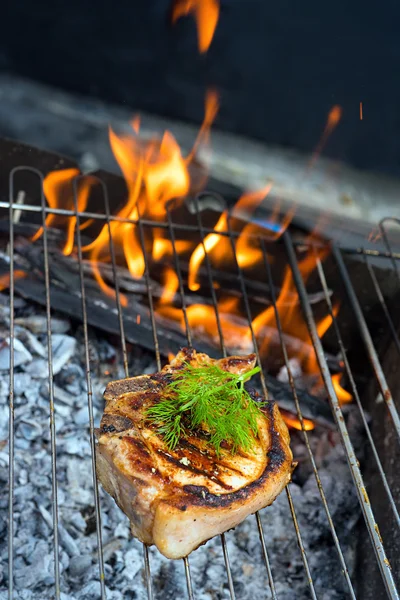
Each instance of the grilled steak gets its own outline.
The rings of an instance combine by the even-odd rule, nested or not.
[[[229,446],[222,448],[218,456],[208,441],[206,432],[192,432],[182,439],[173,451],[168,448],[154,426],[148,423],[146,412],[151,405],[158,401],[171,376],[183,368],[185,362],[194,365],[217,362],[218,366],[227,372],[242,373],[250,371],[255,366],[255,355],[225,358],[217,361],[192,349],[184,349],[158,373],[130,378],[109,383],[104,394],[106,406],[97,435],[97,475],[103,486],[129,518],[133,535],[146,544],[155,544],[162,554],[173,559],[184,557],[212,537],[234,527],[249,515],[272,503],[289,481],[293,469],[288,430],[274,402],[264,404],[258,420],[258,430],[251,452],[237,451],[233,455]],[[251,391],[254,398],[258,395]]]

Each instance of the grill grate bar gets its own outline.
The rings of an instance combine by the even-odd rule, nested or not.
[[[372,257],[391,259],[394,265],[398,264],[400,260],[400,252],[395,252],[390,249],[386,252],[379,250],[368,248],[359,248],[342,246],[342,250],[349,254],[365,254]],[[42,209],[39,205],[24,204],[22,209],[21,204],[16,201],[11,203],[10,202],[0,201],[0,208],[9,209],[11,208],[22,212],[42,213]],[[75,217],[75,211],[70,209],[53,208],[45,206],[45,215],[55,215],[69,217]],[[85,211],[79,211],[79,216],[83,219],[92,219],[95,221],[107,221],[107,216],[102,213],[96,213]],[[186,223],[174,223],[174,229],[177,231],[184,231],[188,233],[198,233],[197,226]],[[134,225],[139,223],[137,219],[127,218],[109,214],[109,222],[126,223]],[[142,218],[141,221],[144,226],[155,227],[162,229],[168,229],[168,223]],[[301,240],[291,240],[294,246],[303,246],[306,242],[302,238]],[[205,234],[212,233],[216,233],[213,227],[202,226]],[[218,235],[228,237],[230,233],[223,231],[217,231]],[[316,241],[312,243],[317,247],[327,245],[323,242]],[[382,220],[385,221],[391,221],[400,222],[400,221],[394,218]],[[258,234],[249,234],[249,238],[258,238]],[[234,237],[239,237],[239,233],[233,232]],[[91,178],[100,181],[97,177],[90,175]],[[385,238],[383,233],[382,238],[386,244]],[[27,170],[27,167],[21,167],[21,169]],[[397,273],[399,267],[395,267]]]
[[[145,264],[145,272],[144,274],[146,282],[151,322],[154,340],[154,344],[156,359],[157,369],[161,371],[161,361],[155,315],[153,300],[151,292],[151,287],[149,265],[147,253],[145,245],[145,239],[143,225],[140,216],[139,210],[141,209],[137,205],[137,209],[139,216],[138,222],[139,230],[140,243]],[[189,600],[193,600],[193,592],[190,571],[190,565],[187,557],[183,559],[186,579]],[[148,548],[145,546],[146,551],[148,556]]]
[[[302,558],[303,563],[306,573],[310,590],[311,596],[313,600],[317,600],[316,591],[315,593],[314,584],[308,562],[307,555],[303,543],[299,525],[296,515],[294,504],[289,485],[285,488],[293,521],[296,532],[298,543]]]
[[[10,225],[9,244],[10,270],[10,285],[9,289],[10,297],[10,355],[9,359],[10,363],[9,398],[9,487],[8,510],[8,596],[9,600],[13,600],[14,592],[13,568],[14,560],[14,464],[15,460],[14,441],[15,426],[14,423],[14,330],[15,326],[14,321],[14,214],[12,204],[14,197],[13,180],[10,174],[9,203],[9,221]]]
[[[60,569],[59,560],[58,509],[57,486],[56,449],[56,435],[55,422],[54,399],[53,364],[52,356],[51,313],[50,282],[49,270],[48,247],[46,218],[44,210],[46,204],[42,184],[41,186],[42,191],[41,196],[42,213],[43,235],[43,250],[46,302],[47,340],[48,364],[49,390],[50,425],[51,447],[52,494],[52,507],[54,551],[55,589],[55,594],[56,600],[60,599]],[[39,179],[42,183],[42,175],[38,172]]]
[[[400,271],[399,266],[395,259],[398,258],[398,254],[393,252],[385,227],[386,223],[394,223],[398,226],[400,226],[400,219],[393,217],[389,217],[381,220],[379,224],[379,231],[386,246],[389,258],[390,258],[393,270],[396,275],[399,282],[400,282]]]
[[[193,588],[192,583],[190,568],[189,560],[186,556],[183,560],[185,572],[187,586],[188,598],[190,600],[194,600]]]
[[[277,596],[271,568],[270,563],[267,547],[265,540],[264,533],[259,512],[257,512],[255,516],[256,516],[256,520],[263,554],[264,560],[266,567],[269,585],[271,593],[271,600],[278,600],[278,596]]]
[[[398,352],[400,355],[400,340],[395,328],[395,326],[392,319],[381,289],[374,270],[373,267],[368,259],[368,256],[364,255],[364,261],[369,273],[377,296],[385,316]]]
[[[317,258],[317,268],[322,287],[324,291],[326,301],[340,349],[340,353],[343,361],[354,399],[359,409],[360,417],[363,423],[363,426],[369,441],[382,481],[384,487],[394,515],[398,525],[400,528],[400,516],[397,508],[378,453],[363,408],[356,384],[354,379],[341,333],[337,322],[337,318],[335,317],[327,283],[321,261]]]
[[[195,200],[196,216],[202,244],[206,266],[208,282],[212,299],[212,303],[215,313],[218,332],[222,355],[226,358],[227,354],[223,336],[222,329],[215,290],[213,281],[211,265],[205,244],[205,238],[203,226],[197,198]],[[223,532],[220,536],[223,552],[227,576],[229,591],[231,600],[235,600],[236,598],[233,581],[230,563],[225,534]]]
[[[113,278],[118,315],[120,332],[121,347],[123,355],[123,360],[125,375],[125,377],[129,377],[129,371],[127,351],[125,337],[120,289],[116,265],[116,257],[111,225],[109,201],[107,189],[104,185],[103,187],[105,208],[106,214],[109,245],[110,253],[112,264]],[[149,554],[149,548],[144,544],[142,544],[143,549],[145,578],[148,600],[153,600],[153,594]],[[148,293],[150,294],[148,286]]]
[[[327,518],[333,539],[339,558],[342,568],[342,573],[346,580],[351,598],[355,600],[356,597],[337,534],[329,508],[327,500],[312,450],[310,445],[308,433],[304,425],[304,421],[290,364],[286,346],[283,335],[282,325],[277,305],[277,301],[271,268],[268,259],[264,240],[262,238],[260,242],[263,254],[264,267],[267,273],[268,281],[271,291],[271,297],[274,308],[277,329],[279,333],[280,343],[285,365],[287,370],[290,385],[296,407],[297,415],[301,425],[303,437],[307,450],[323,505]],[[330,306],[330,311],[332,308],[329,292],[327,289]]]
[[[156,358],[157,370],[161,370],[162,367],[159,346],[155,315],[154,305],[151,290],[151,286],[149,264],[148,257],[145,245],[145,239],[143,226],[140,215],[140,209],[137,205],[137,209],[139,217],[138,221],[139,231],[140,243],[145,265],[145,270],[144,274],[146,282],[147,291],[149,306],[152,329],[154,340],[154,345]],[[183,560],[185,572],[187,588],[189,600],[194,600],[190,569],[189,559],[186,556]],[[146,545],[145,547],[148,556],[148,549]]]
[[[296,259],[294,248],[289,233],[285,232],[282,236],[285,244],[290,265],[298,292],[302,308],[314,347],[332,410],[346,451],[346,455],[358,495],[361,508],[363,512],[387,592],[392,600],[398,600],[399,597],[382,541],[375,527],[376,523],[369,499],[357,460],[331,379],[321,342],[319,338],[311,307]],[[332,251],[336,254],[335,247]]]
[[[171,213],[170,209],[171,207],[171,203],[168,203],[166,207],[167,220],[168,224],[169,234],[172,245],[172,249],[175,268],[176,273],[178,278],[179,290],[180,297],[185,327],[185,333],[189,347],[192,347],[192,339],[190,327],[187,312],[187,305],[184,290],[184,286],[183,282],[182,271],[180,265],[179,257],[176,248],[176,242],[175,238],[174,225],[172,221]]]
[[[382,368],[372,339],[369,331],[360,305],[351,282],[348,272],[339,249],[333,246],[333,254],[339,269],[343,281],[345,285],[347,294],[357,321],[361,335],[363,339],[365,346],[377,380],[379,384],[383,398],[385,401],[394,425],[397,435],[400,440],[400,418],[395,405]]]
[[[91,372],[88,329],[86,299],[86,291],[84,281],[82,247],[80,225],[80,218],[78,212],[77,189],[78,183],[81,178],[77,178],[73,180],[74,192],[74,198],[76,213],[77,248],[78,252],[79,270],[80,286],[82,305],[82,315],[84,339],[87,392],[87,396],[89,420],[89,428],[92,463],[92,472],[94,496],[96,527],[98,559],[100,582],[100,592],[102,600],[106,600],[105,580],[103,550],[102,535],[102,529],[99,494],[99,488],[96,473],[96,464],[95,443],[94,426],[93,403],[92,381]]]
[[[258,365],[261,366],[261,360],[257,343],[252,324],[252,318],[249,300],[245,283],[243,272],[239,264],[237,257],[234,239],[232,233],[231,220],[231,216],[229,215],[227,222],[230,243],[235,264],[239,279],[242,297],[244,301],[248,325],[251,334],[254,351],[256,355]],[[271,569],[260,516],[258,512],[255,515],[256,518],[263,555],[266,566],[267,572],[272,598],[276,597],[276,592]],[[263,369],[261,369],[260,376],[263,392],[266,399],[269,396],[264,375]]]

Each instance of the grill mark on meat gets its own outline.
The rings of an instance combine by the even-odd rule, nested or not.
[[[164,386],[169,383],[172,379],[172,373],[170,373],[163,371],[161,371],[156,373],[149,376],[150,380],[155,384],[158,390],[160,386]]]
[[[209,460],[210,464],[210,471],[216,472],[214,470],[223,468],[228,470],[233,473],[237,473],[239,475],[243,475],[242,471],[225,462],[222,456],[216,465],[215,461],[215,457],[210,455],[206,452],[196,446],[185,439],[180,439],[179,446],[187,449],[190,453],[190,459],[192,459],[192,452],[196,458],[201,460],[205,459]],[[230,446],[227,444],[221,443],[221,447],[229,450]]]
[[[254,365],[256,360],[256,354],[251,354],[245,357],[228,357],[220,361],[220,366],[223,370],[230,371],[238,372],[247,371],[249,367]]]
[[[136,394],[131,398],[129,398],[129,405],[132,410],[138,410],[142,408],[143,404],[148,403],[155,403],[155,401],[159,399],[159,393],[152,390],[137,394]]]
[[[193,360],[196,356],[196,354],[195,350],[191,347],[185,347],[181,349],[181,351],[185,356],[185,360],[189,362]],[[184,365],[179,365],[182,366]]]
[[[135,392],[143,393],[144,391],[152,389],[156,392],[157,387],[150,377],[146,376],[137,376],[139,377],[128,378],[124,380],[119,380],[108,383],[104,395],[105,401],[110,401],[116,399],[125,394]]]
[[[129,461],[135,465],[135,468],[141,472],[149,474],[151,471],[151,467],[153,463],[151,453],[146,446],[142,441],[136,438],[129,436],[124,436],[123,441],[128,445],[128,449]]]
[[[133,421],[127,417],[114,414],[104,414],[101,420],[100,429],[100,433],[119,433],[126,430],[131,429],[133,425]]]
[[[184,491],[190,494],[190,502],[197,506],[223,507],[226,508],[240,500],[244,500],[247,496],[251,495],[257,488],[260,488],[267,478],[277,472],[285,460],[285,454],[280,437],[275,430],[274,425],[274,417],[273,415],[275,404],[274,402],[268,402],[265,408],[269,415],[269,433],[271,437],[271,446],[267,455],[269,459],[268,465],[258,479],[248,484],[243,488],[226,495],[218,495],[210,493],[208,489],[202,486],[197,486],[187,485],[183,487]],[[188,503],[188,499],[184,497],[177,501],[177,505]]]
[[[180,459],[175,458],[171,455],[160,450],[159,449],[159,454],[168,462],[174,465],[179,468],[207,478],[208,479],[212,479],[212,481],[219,484],[223,488],[227,490],[231,490],[233,486],[230,486],[221,480],[215,475],[210,473],[209,471],[194,467],[191,463],[187,465],[181,462]]]

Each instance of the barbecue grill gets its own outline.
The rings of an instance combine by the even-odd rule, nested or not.
[[[375,270],[380,262],[400,284],[399,253],[391,246],[391,229],[400,224],[391,219],[386,219],[379,224],[380,242],[376,247],[344,247],[312,238],[298,240],[289,227],[277,240],[269,241],[268,236],[255,238],[263,257],[263,270],[258,277],[268,285],[274,307],[282,354],[309,458],[329,525],[330,532],[339,559],[349,598],[366,597],[358,595],[354,578],[350,575],[336,530],[310,441],[310,433],[306,430],[276,305],[275,283],[268,256],[278,244],[283,249],[294,278],[302,311],[310,334],[336,427],[344,448],[364,520],[365,543],[370,549],[380,573],[377,584],[391,600],[400,598],[398,583],[399,558],[397,553],[400,519],[398,509],[399,500],[395,469],[387,470],[387,465],[398,456],[397,438],[400,434],[400,421],[393,375],[387,376],[378,356],[379,340],[371,334],[363,308],[357,295],[346,261],[350,256],[366,265],[384,320],[385,335],[389,332],[395,353],[400,351],[400,341],[395,320],[387,303]],[[83,322],[93,484],[100,582],[97,597],[106,598],[106,580],[103,556],[102,531],[102,508],[95,467],[95,447],[91,359],[88,332],[90,320],[87,307],[87,292],[84,279],[82,244],[80,223],[88,219],[107,224],[109,233],[109,249],[115,289],[115,301],[125,376],[138,374],[129,372],[124,313],[121,299],[116,252],[110,224],[122,218],[113,216],[110,204],[111,189],[99,178],[103,204],[100,211],[79,211],[75,193],[75,210],[48,207],[43,191],[43,173],[32,166],[17,166],[9,173],[9,200],[0,201],[0,208],[8,211],[9,232],[10,320],[9,494],[8,541],[9,549],[8,572],[8,597],[17,598],[13,584],[14,544],[15,533],[13,523],[15,479],[14,422],[14,306],[16,287],[14,249],[16,221],[36,219],[43,228],[43,256],[45,304],[47,319],[49,401],[50,405],[50,439],[52,490],[52,520],[55,575],[54,598],[60,598],[59,515],[57,493],[57,437],[55,423],[51,330],[52,296],[53,292],[49,267],[49,230],[45,220],[49,214],[76,218],[76,243],[79,268],[81,304],[79,318]],[[369,467],[361,468],[348,432],[345,419],[332,382],[325,352],[318,334],[313,309],[298,264],[300,250],[306,246],[314,252],[319,286],[333,321],[333,330],[342,357],[344,370],[365,431],[368,447],[378,475],[373,481],[373,493],[370,493]],[[196,347],[196,341],[189,324],[184,288],[185,276],[175,244],[177,233],[200,236],[205,255],[204,264],[211,302],[215,312],[221,355],[225,356],[227,352],[217,301],[218,274],[212,266],[204,242],[206,235],[215,231],[205,221],[200,199],[196,198],[192,206],[197,222],[193,225],[174,221],[174,204],[167,205],[165,221],[161,222],[140,217],[135,221],[124,220],[136,224],[146,268],[144,279],[146,283],[153,346],[158,370],[162,365],[158,329],[151,289],[149,259],[146,247],[147,231],[161,228],[172,243],[174,268],[179,280],[179,294],[185,324],[187,345]],[[345,292],[345,301],[351,311],[358,334],[362,340],[372,369],[374,381],[371,386],[377,385],[387,412],[384,416],[380,402],[380,415],[390,430],[390,443],[382,454],[382,441],[376,438],[374,421],[367,418],[364,398],[360,395],[340,326],[333,307],[325,266],[319,257],[320,244],[328,244],[340,284]],[[256,337],[252,329],[251,300],[246,279],[235,254],[236,232],[232,230],[228,216],[228,231],[218,233],[228,239],[235,257],[236,275],[256,354],[260,360]],[[309,564],[309,553],[303,545],[303,532],[296,515],[296,504],[288,485],[286,493],[304,568],[304,576],[308,583],[310,596],[316,599],[315,576]],[[268,547],[268,536],[263,529],[260,514],[251,518],[257,528],[269,584],[264,597],[278,598]],[[224,558],[229,596],[232,600],[239,597],[235,589],[227,543],[227,534],[220,537],[220,550]],[[31,193],[21,202],[17,179],[26,176],[36,178],[37,194]],[[151,563],[148,547],[143,546],[144,571],[148,598],[153,599]],[[191,556],[184,560],[188,599],[194,600],[197,594],[191,576]],[[383,521],[393,524],[381,534],[377,525]],[[268,380],[262,374],[261,383],[264,393],[268,396]]]

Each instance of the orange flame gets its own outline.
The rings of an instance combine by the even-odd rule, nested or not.
[[[323,133],[319,142],[309,162],[307,173],[314,167],[315,163],[319,157],[330,136],[339,123],[341,119],[342,115],[342,108],[338,105],[334,105],[329,112],[326,124]]]
[[[341,382],[342,374],[338,373],[331,376],[333,386],[334,388],[340,404],[351,402],[353,398],[352,395],[341,386]]]
[[[265,236],[267,231],[252,223],[246,224],[236,242],[236,254],[238,265],[242,268],[253,266],[262,261],[263,256],[262,251],[255,236]],[[262,201],[266,198],[272,188],[272,183],[269,183],[259,190],[245,193],[240,197],[232,212],[232,216],[244,217],[244,214],[251,215]],[[274,213],[270,219],[275,220],[276,215]]]
[[[296,356],[306,371],[310,373],[318,372],[318,367],[315,354],[309,334],[307,326],[303,317],[298,299],[297,290],[289,265],[286,269],[280,293],[278,298],[276,304],[282,327],[284,333],[299,339],[305,342],[303,351]],[[274,306],[270,306],[256,317],[252,323],[254,333],[261,341],[261,346],[260,350],[264,354],[268,352],[269,344],[268,338],[263,338],[263,329],[267,327],[277,328]],[[307,280],[316,266],[316,258],[313,251],[310,252],[300,261],[298,266],[304,281],[308,281]],[[332,319],[329,314],[318,326],[318,332],[321,337],[325,333],[332,323]],[[319,255],[320,260],[324,259],[328,253],[328,249],[321,249]]]
[[[69,210],[75,210],[73,182],[74,178],[78,177],[80,173],[78,169],[73,168],[50,172],[45,178],[43,182],[43,191],[50,208],[61,208]],[[77,204],[78,212],[82,212],[86,209],[90,190],[93,180],[89,177],[79,180],[77,188]],[[74,246],[74,237],[76,225],[76,216],[68,218],[67,225],[66,242],[63,249],[63,254],[67,256],[71,254]],[[65,222],[65,217],[55,214],[49,214],[46,219],[46,227]],[[43,235],[43,227],[41,227],[32,238],[33,243]],[[81,230],[87,226],[87,222],[81,225]]]
[[[0,291],[2,291],[9,288],[10,286],[10,275],[11,274],[7,273],[0,276]],[[14,280],[23,278],[27,276],[27,272],[20,270],[15,270],[14,273]]]
[[[165,267],[163,274],[163,292],[160,299],[160,305],[169,304],[172,302],[179,287],[179,280],[177,275],[175,271],[170,267]]]
[[[188,321],[192,330],[198,335],[205,333],[217,346],[220,342],[216,314],[213,306],[198,304],[188,306],[187,311]],[[248,327],[241,324],[236,323],[232,317],[230,305],[220,301],[218,308],[219,320],[224,340],[228,340],[232,346],[240,346],[243,336],[248,332]]]
[[[200,243],[192,253],[189,264],[189,273],[188,286],[190,290],[195,291],[199,289],[200,285],[197,280],[197,274],[200,266],[205,256],[205,252],[210,253],[213,248],[217,245],[221,237],[218,233],[211,233],[206,236],[203,243]],[[225,210],[221,215],[217,223],[214,228],[214,232],[222,232],[227,230],[227,214]]]
[[[206,252],[216,262],[224,264],[231,262],[232,254],[232,249],[229,237],[218,234],[228,230],[228,215],[225,210],[221,215],[217,223],[214,228],[215,233],[211,233],[204,239],[204,245],[201,243],[196,247],[190,259],[189,266],[189,278],[188,285],[190,290],[194,291],[198,290],[200,286],[197,280],[198,271],[205,257]],[[262,260],[262,251],[257,245],[256,234],[265,235],[265,231],[258,226],[248,222],[243,229],[236,243],[236,255],[239,266],[244,268],[248,266],[253,266]],[[234,207],[232,215],[240,217],[251,214],[259,204],[267,195],[273,186],[269,184],[260,190],[246,193],[241,196]]]
[[[208,49],[212,41],[218,21],[220,8],[219,0],[175,0],[172,11],[172,22],[174,23],[181,17],[193,12],[196,21],[198,36],[198,47],[200,53],[205,53]]]
[[[192,149],[187,158],[187,162],[191,162],[195,156],[197,151],[200,146],[209,144],[210,136],[210,130],[219,110],[219,94],[214,90],[210,89],[206,91],[205,102],[205,116]]]
[[[173,257],[173,250],[172,241],[163,237],[163,233],[155,229],[153,235],[153,243],[152,256],[155,261],[159,261],[166,257]],[[175,240],[175,249],[178,255],[184,253],[188,251],[192,248],[192,244],[190,241],[182,240]]]
[[[172,134],[166,130],[161,140],[154,138],[144,141],[138,137],[140,122],[138,116],[131,123],[133,133],[118,135],[110,128],[109,135],[111,148],[124,176],[128,191],[128,198],[126,203],[117,215],[121,219],[126,219],[127,223],[113,220],[104,226],[95,240],[83,249],[89,253],[95,279],[108,296],[115,297],[115,292],[102,278],[98,264],[103,260],[108,260],[110,239],[117,249],[121,249],[130,273],[136,278],[142,277],[145,270],[145,261],[136,223],[129,222],[139,220],[139,207],[144,216],[157,220],[165,218],[165,206],[170,200],[183,198],[188,194],[190,187],[190,179],[188,167],[198,146],[208,140],[209,129],[218,109],[217,95],[211,92],[206,95],[205,119],[192,151],[187,158],[183,158],[180,147]],[[172,244],[159,233],[154,235],[152,254],[155,261],[167,255],[172,256]],[[176,252],[183,252],[191,248],[191,243],[177,240]],[[125,307],[128,299],[121,294],[121,301]],[[163,304],[167,302],[165,296]]]
[[[302,431],[302,427],[299,419],[290,413],[280,409],[283,418],[289,428],[290,428]],[[304,431],[310,431],[314,429],[315,425],[313,421],[309,419],[303,418]]]
[[[216,314],[213,306],[204,304],[194,304],[187,307],[186,312],[190,329],[196,335],[203,336],[207,336],[210,341],[217,346],[220,344],[220,339]],[[218,303],[218,312],[221,329],[224,340],[229,341],[231,346],[240,347],[243,337],[248,333],[248,327],[240,322],[235,321],[234,312],[237,300],[229,298]],[[158,312],[161,316],[175,321],[179,323],[182,331],[185,331],[185,323],[183,313],[181,309],[159,303]]]

